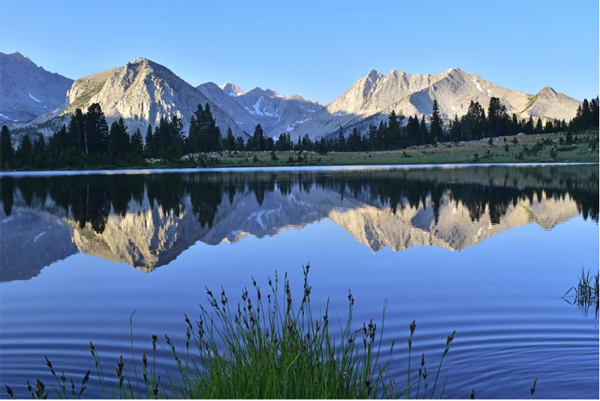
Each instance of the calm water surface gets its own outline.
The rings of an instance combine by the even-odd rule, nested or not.
[[[598,165],[582,166],[499,166],[443,168],[361,168],[273,171],[200,171],[123,174],[1,176],[0,247],[0,385],[9,385],[21,399],[27,397],[26,381],[42,380],[49,388],[54,382],[43,357],[48,356],[57,371],[78,383],[88,369],[95,369],[88,342],[94,342],[110,378],[120,354],[131,368],[130,317],[133,311],[133,337],[135,353],[151,349],[151,334],[166,335],[182,344],[186,326],[183,315],[198,316],[198,304],[208,305],[204,286],[219,292],[222,285],[234,303],[253,277],[266,289],[268,278],[288,272],[296,295],[302,286],[302,265],[311,264],[312,308],[323,310],[329,298],[331,315],[346,319],[349,288],[355,299],[355,327],[372,318],[379,323],[387,301],[383,347],[396,340],[392,372],[400,385],[406,382],[408,325],[415,319],[417,326],[413,342],[413,366],[418,365],[423,352],[430,375],[435,372],[448,335],[457,330],[441,374],[449,376],[445,398],[468,398],[474,388],[477,398],[529,398],[532,381],[538,376],[536,398],[599,398],[599,335],[597,309],[576,307],[560,297],[577,282],[582,268],[596,272],[599,265],[598,192]],[[93,373],[86,397],[102,396]],[[159,369],[172,366],[165,353],[159,353]]]

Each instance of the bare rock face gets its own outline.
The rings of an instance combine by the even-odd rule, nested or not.
[[[537,94],[529,98],[528,107],[524,110],[524,114],[533,116],[546,117],[550,116],[556,119],[568,121],[574,117],[575,117],[577,108],[581,105],[581,102],[555,91],[551,87],[546,87]]]
[[[38,66],[25,56],[17,52],[11,54],[0,53],[0,123],[8,125],[19,122],[27,122],[45,113],[54,111],[65,103],[67,91],[74,81],[59,74],[49,72]]]

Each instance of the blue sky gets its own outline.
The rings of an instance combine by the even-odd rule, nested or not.
[[[258,86],[276,90],[285,95],[299,94],[308,99],[328,104],[373,68],[386,75],[393,69],[414,73],[438,73],[449,68],[458,67],[504,87],[533,94],[547,86],[580,100],[597,96],[599,91],[599,6],[597,0],[543,1],[208,1],[54,1],[3,0],[0,4],[0,51],[7,53],[19,51],[47,70],[59,73],[73,79],[123,65],[139,57],[144,57],[166,66],[193,86],[210,81],[217,83],[233,82],[246,91]]]

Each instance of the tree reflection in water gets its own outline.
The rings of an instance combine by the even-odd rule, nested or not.
[[[336,191],[342,200],[347,196],[387,206],[394,214],[408,206],[412,208],[425,207],[430,198],[436,225],[439,220],[439,211],[445,197],[468,208],[472,222],[478,220],[488,211],[492,224],[498,224],[511,205],[516,206],[519,201],[549,199],[563,200],[568,196],[574,200],[583,218],[598,221],[598,166],[509,167],[497,166],[492,167],[425,169],[377,170],[360,172],[348,171],[334,174],[313,172],[290,172],[264,173],[222,172],[92,175],[29,177],[2,177],[0,181],[2,201],[5,215],[11,214],[16,197],[29,207],[42,207],[50,203],[61,207],[64,215],[74,219],[82,229],[89,223],[98,234],[104,231],[108,217],[112,213],[123,216],[131,211],[131,202],[142,205],[145,195],[151,206],[157,204],[165,215],[172,212],[179,217],[185,210],[184,198],[189,196],[193,213],[202,226],[211,228],[222,201],[226,198],[231,204],[237,193],[253,193],[259,205],[263,204],[266,194],[278,191],[284,196],[290,195],[294,187],[309,194],[313,188]]]

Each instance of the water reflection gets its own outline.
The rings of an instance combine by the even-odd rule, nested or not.
[[[275,235],[290,227],[299,228],[326,218],[331,219],[375,252],[389,246],[396,252],[418,245],[434,245],[453,250],[461,250],[506,229],[534,222],[547,229],[577,215],[598,222],[598,166],[512,167],[511,166],[326,172],[211,172],[126,175],[90,175],[0,178],[3,209],[1,243],[2,247],[0,281],[28,279],[37,275],[43,267],[79,251],[131,265],[147,271],[168,263],[198,240],[210,245],[239,241],[249,234],[259,238]]]
[[[594,309],[594,318],[598,319],[600,302],[599,293],[599,274],[592,275],[588,269],[587,274],[582,267],[578,285],[571,287],[561,298],[571,305],[577,305],[583,316],[587,317],[590,309]]]

